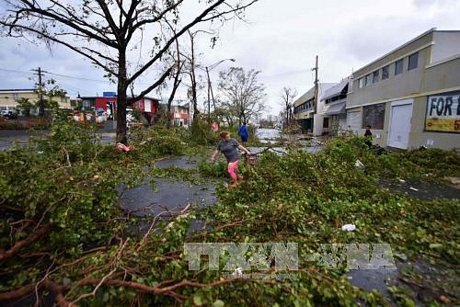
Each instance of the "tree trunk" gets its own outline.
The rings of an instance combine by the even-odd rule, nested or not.
[[[193,119],[196,119],[200,112],[198,109],[197,94],[197,85],[195,79],[195,77],[193,77],[192,86],[192,100],[194,113],[193,114]]]
[[[39,101],[39,111],[38,116],[40,117],[44,117],[45,113],[45,108],[44,101],[45,100],[41,99]]]
[[[118,78],[117,101],[117,129],[116,134],[117,142],[123,141],[127,139],[127,125],[126,118],[127,96],[127,84],[126,59],[126,55],[124,50],[120,50],[118,63],[119,67]]]
[[[167,128],[169,129],[171,126],[171,107],[172,99],[170,99],[168,100],[167,109],[167,119],[168,117],[167,124]]]
[[[289,115],[290,117],[289,110],[289,105],[287,105],[286,108],[286,119],[285,128],[288,128],[289,124]]]

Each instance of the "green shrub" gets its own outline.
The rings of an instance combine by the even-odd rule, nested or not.
[[[130,142],[134,147],[136,151],[146,159],[150,158],[150,159],[166,155],[182,155],[186,149],[186,144],[183,140],[188,132],[183,128],[176,127],[169,129],[161,127],[151,127],[147,129],[140,129],[132,133]]]
[[[209,122],[204,115],[199,115],[194,119],[190,128],[189,129],[190,136],[190,140],[192,144],[201,145],[213,145],[217,143],[219,139],[219,133],[211,131],[211,127]]]
[[[227,169],[227,163],[220,161],[214,163],[210,163],[206,160],[202,159],[198,164],[198,170],[201,175],[205,177],[218,178],[226,177],[228,176]]]

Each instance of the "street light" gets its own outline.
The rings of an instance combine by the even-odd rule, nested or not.
[[[209,72],[225,61],[229,61],[233,62],[237,61],[233,58],[231,58],[227,59],[221,60],[209,66],[206,66],[206,70],[208,82],[208,116],[210,116],[211,110],[211,98],[212,96],[213,105],[215,109],[216,105],[214,96],[210,77]]]

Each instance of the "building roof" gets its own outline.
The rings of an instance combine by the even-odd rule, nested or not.
[[[7,93],[16,92],[35,92],[35,89],[0,89],[0,92],[9,92]]]
[[[350,77],[348,77],[344,79],[339,83],[326,90],[323,95],[322,100],[326,100],[335,96],[336,96],[340,95],[345,88],[349,83],[350,79]]]
[[[184,101],[180,101],[174,100],[176,101],[172,101],[171,105],[172,107],[189,108],[190,104],[190,102]],[[167,105],[167,102],[163,102],[159,104],[166,105]],[[162,101],[161,99],[160,101]]]
[[[359,72],[380,61],[394,53],[398,52],[400,50],[421,39],[428,35],[430,35],[434,33],[459,33],[460,35],[460,30],[437,30],[437,28],[431,28],[431,29],[414,38],[411,40],[388,52],[376,59],[355,71],[354,75]]]
[[[358,72],[362,71],[363,70],[377,62],[382,60],[393,53],[394,53],[403,48],[426,36],[431,34],[436,31],[436,28],[433,28],[425,32],[413,39],[394,49],[390,51],[364,66],[355,71],[354,75]]]
[[[117,98],[117,96],[85,96],[81,96],[80,99],[97,99],[97,98],[112,99]],[[145,96],[143,98],[157,101],[161,101],[161,99]],[[127,99],[129,99],[132,97],[127,96]]]
[[[294,106],[296,107],[308,101],[309,100],[314,99],[315,92],[315,88],[314,86],[305,93],[294,100]],[[338,84],[336,83],[319,83],[319,100],[323,100],[324,93],[332,87]]]

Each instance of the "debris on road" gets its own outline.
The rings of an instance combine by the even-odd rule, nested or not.
[[[353,224],[345,224],[347,225],[343,225],[341,229],[343,230],[341,231],[346,231],[351,232],[356,230],[356,226]]]

